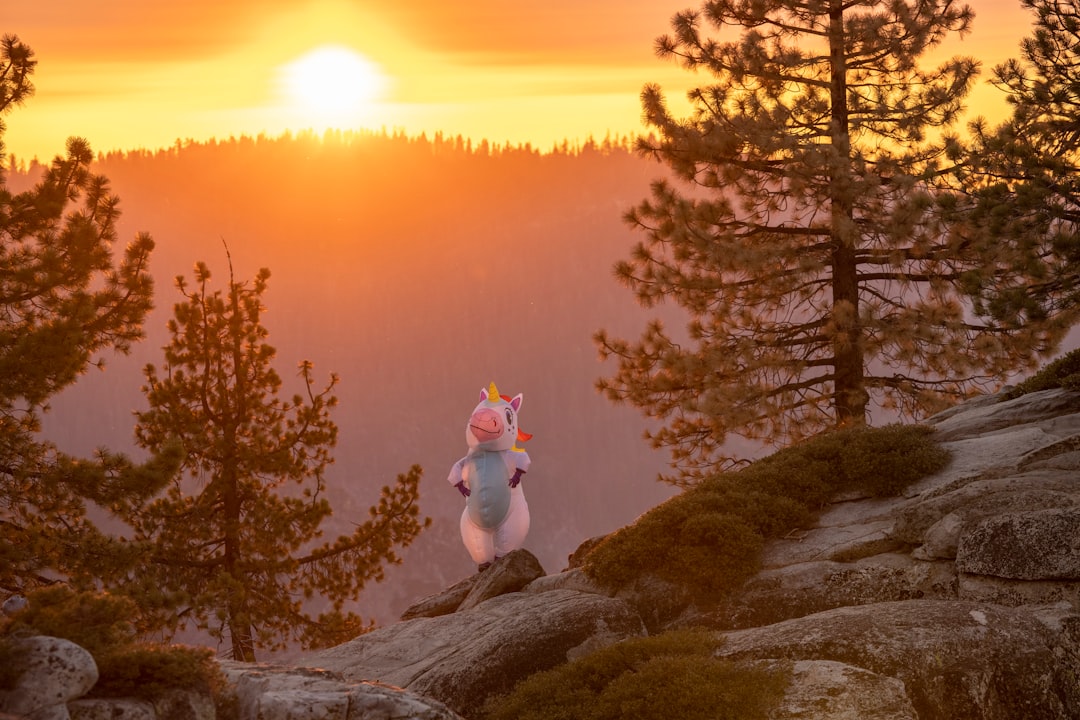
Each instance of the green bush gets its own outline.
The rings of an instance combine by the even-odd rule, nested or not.
[[[187,688],[213,693],[221,690],[222,684],[213,651],[204,647],[156,645],[147,644],[129,646],[112,651],[97,659],[100,679],[89,694],[93,697],[134,697],[152,700],[170,689]]]
[[[1014,399],[1025,394],[1048,389],[1063,388],[1070,390],[1080,390],[1080,349],[1076,349],[1051,362],[1034,375],[1015,386],[1004,394],[1005,399]]]
[[[788,682],[788,671],[739,664],[714,658],[716,643],[709,632],[697,630],[682,630],[650,637],[627,640],[551,670],[535,674],[522,681],[509,695],[489,699],[484,708],[485,720],[645,720],[676,717],[692,720],[753,720],[766,717],[778,703]]]
[[[586,558],[585,573],[607,585],[617,587],[630,583],[641,575],[650,574],[686,586],[703,595],[714,596],[739,585],[755,573],[759,565],[762,535],[736,514],[728,511],[725,493],[687,491],[666,501],[644,515],[633,525],[620,529],[599,543]]]
[[[720,481],[744,490],[756,490],[772,498],[784,497],[804,507],[817,509],[824,506],[834,494],[838,485],[837,478],[838,469],[834,465],[810,455],[794,455],[788,450],[783,450],[773,455],[762,459],[733,474],[722,476]]]
[[[656,575],[708,598],[734,590],[759,570],[759,555],[766,539],[780,537],[794,529],[808,525],[814,512],[826,505],[840,491],[857,489],[876,497],[897,495],[913,482],[946,466],[949,454],[933,440],[930,428],[914,425],[891,425],[880,428],[851,428],[821,435],[752,463],[744,469],[708,478],[647,512],[632,525],[620,529],[597,544],[586,557],[584,571],[599,583],[616,588],[629,584],[644,574]]]
[[[89,694],[94,697],[138,697],[152,699],[170,688],[192,688],[210,691],[219,703],[225,700],[219,693],[224,687],[224,679],[210,649],[181,646],[163,646],[137,643],[137,633],[130,622],[136,608],[129,599],[105,593],[76,592],[65,586],[52,586],[29,593],[27,606],[0,624],[0,667],[12,668],[17,665],[9,657],[17,657],[18,650],[9,640],[15,636],[42,635],[66,639],[84,648],[93,656],[99,670],[99,680]],[[0,687],[13,683],[16,678],[0,671]]]
[[[926,426],[890,425],[872,431],[852,432],[847,433],[845,450],[840,454],[841,470],[846,482],[876,497],[898,496],[913,482],[943,469],[949,462],[948,452],[931,438],[932,429]]]
[[[30,633],[66,639],[84,648],[96,659],[119,647],[133,643],[136,639],[134,629],[129,620],[135,613],[135,605],[128,599],[103,593],[77,592],[66,586],[57,585],[39,589],[29,593],[27,606],[8,621],[3,632],[7,635],[25,634]]]

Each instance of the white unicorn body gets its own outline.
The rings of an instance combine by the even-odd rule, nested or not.
[[[525,451],[516,447],[515,442],[532,437],[518,430],[518,413],[524,397],[520,394],[510,399],[500,395],[493,382],[487,390],[481,390],[480,401],[472,413],[466,427],[467,455],[452,466],[447,481],[458,488],[467,499],[460,521],[461,538],[472,559],[482,567],[522,546],[529,529],[530,515],[519,478],[529,469],[530,459]]]

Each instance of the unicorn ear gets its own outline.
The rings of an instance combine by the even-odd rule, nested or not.
[[[479,399],[481,401],[485,401],[488,397],[488,393],[486,388],[482,388],[480,392]]]
[[[523,401],[523,395],[520,393],[514,397],[510,402],[510,403],[516,413],[519,411]]]

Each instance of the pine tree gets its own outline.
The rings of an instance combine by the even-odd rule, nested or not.
[[[113,255],[119,209],[106,179],[91,172],[92,150],[83,139],[71,138],[65,156],[56,158],[35,187],[22,193],[11,193],[0,165],[0,588],[18,593],[62,578],[76,585],[88,585],[134,559],[129,546],[101,532],[87,517],[88,507],[96,506],[123,515],[162,488],[178,464],[178,454],[164,445],[162,454],[139,467],[123,456],[102,449],[95,459],[78,460],[39,438],[40,418],[51,397],[76,381],[91,365],[103,365],[103,351],[126,353],[142,335],[141,325],[152,306],[152,280],[147,268],[153,242],[148,234],[138,234],[117,265]],[[31,78],[36,62],[32,50],[11,34],[0,39],[0,116],[32,96]]]
[[[916,417],[999,379],[1055,344],[1058,327],[1007,327],[973,314],[964,294],[965,273],[979,267],[992,247],[949,232],[951,195],[939,189],[940,177],[961,153],[952,131],[978,67],[974,59],[956,58],[924,70],[918,60],[951,33],[966,33],[973,18],[971,9],[947,0],[842,2],[723,0],[674,16],[673,34],[657,40],[657,53],[711,75],[710,84],[691,91],[692,114],[683,120],[673,117],[658,86],[648,85],[642,94],[645,119],[659,137],[642,139],[638,149],[670,166],[674,180],[654,182],[651,198],[627,213],[627,221],[646,236],[615,272],[647,308],[670,299],[690,316],[685,331],[672,333],[655,320],[636,343],[596,333],[601,357],[618,362],[614,374],[597,385],[613,401],[630,403],[667,424],[649,434],[654,446],[671,448],[679,484],[740,459],[724,446],[729,434],[779,444],[833,427],[863,424],[874,406]],[[741,35],[725,42],[703,35],[705,20],[720,32],[741,29]]]
[[[185,450],[185,476],[134,520],[138,540],[154,547],[148,566],[129,578],[125,589],[150,608],[156,594],[164,623],[172,629],[191,622],[230,645],[233,658],[254,661],[256,648],[282,649],[290,638],[311,646],[343,641],[367,629],[356,614],[342,612],[344,601],[356,598],[369,580],[382,580],[384,564],[400,562],[394,548],[407,546],[430,521],[418,519],[420,468],[415,466],[384,491],[371,516],[352,533],[314,547],[323,521],[331,515],[324,474],[337,438],[337,427],[330,418],[336,375],[320,390],[315,390],[312,364],[305,361],[298,368],[303,391],[286,400],[277,397],[283,383],[271,364],[276,354],[261,319],[269,271],[261,270],[249,286],[230,277],[226,293],[209,289],[210,270],[201,262],[196,267],[194,289],[181,276],[176,283],[185,300],[176,305],[162,371],[148,364],[144,389],[150,408],[137,414],[136,439],[141,446],[154,450],[179,437]],[[303,606],[315,593],[330,601],[331,609],[313,619]]]
[[[958,204],[957,212],[965,222],[960,229],[976,242],[988,238],[997,246],[996,263],[987,263],[979,273],[971,273],[966,282],[978,308],[1003,323],[1020,324],[1033,320],[1043,321],[1053,318],[1064,325],[1073,322],[1080,307],[1080,6],[1073,0],[1023,0],[1023,5],[1035,12],[1034,32],[1021,43],[1021,56],[994,68],[993,81],[1013,107],[1012,117],[998,127],[989,128],[982,122],[973,124],[972,152],[957,169],[958,190],[964,192],[967,202]]]

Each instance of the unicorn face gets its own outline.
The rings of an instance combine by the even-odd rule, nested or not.
[[[485,390],[481,390],[479,403],[470,416],[466,429],[466,440],[469,447],[492,451],[510,450],[518,438],[518,411],[522,405],[523,396],[519,394],[511,399],[500,396],[494,382]]]

